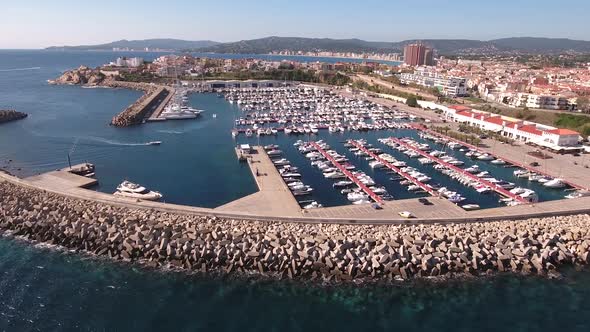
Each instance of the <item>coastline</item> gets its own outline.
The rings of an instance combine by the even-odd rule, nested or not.
[[[590,235],[587,230],[588,215],[477,223],[466,223],[402,225],[351,225],[245,220],[125,207],[69,197],[0,180],[2,196],[0,228],[5,232],[34,242],[61,246],[77,252],[86,253],[118,261],[137,263],[151,268],[230,275],[260,275],[275,279],[293,279],[316,282],[352,282],[407,280],[419,278],[442,277],[452,279],[466,275],[480,276],[501,272],[555,276],[561,267],[585,265],[590,261]]]

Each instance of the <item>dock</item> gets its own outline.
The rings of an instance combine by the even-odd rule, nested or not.
[[[327,159],[337,168],[345,175],[368,195],[377,203],[383,203],[383,199],[378,195],[374,193],[371,189],[364,184],[355,176],[337,161],[317,144],[317,143],[313,141],[309,143],[321,154]]]
[[[84,168],[87,164],[74,165],[74,166],[57,170],[26,178],[25,180],[42,187],[46,187],[57,188],[64,191],[70,191],[71,189],[84,188],[89,188],[98,184],[98,180],[97,179],[76,174],[77,171]]]
[[[165,121],[165,119],[161,118],[160,117],[160,116],[163,111],[165,107],[170,101],[175,94],[176,92],[174,88],[165,87],[167,88],[165,88],[168,92],[168,93],[162,102],[160,102],[154,111],[150,114],[149,115],[146,120],[149,122],[160,121]]]
[[[214,210],[225,212],[231,212],[260,215],[274,216],[278,215],[293,216],[301,216],[301,208],[286,184],[270,158],[266,153],[263,147],[255,146],[250,153],[245,156],[249,167],[255,180],[259,190],[258,192],[218,207]]]
[[[370,151],[360,144],[354,140],[350,140],[349,143],[353,145],[376,160],[377,160],[391,170],[395,172],[407,180],[418,186],[423,190],[433,196],[438,196],[438,194],[430,187],[418,181],[414,178],[408,174],[404,172],[399,168],[384,160],[374,153]]]
[[[427,128],[422,125],[418,124],[412,124],[412,127],[417,130],[422,131],[434,136],[450,141],[454,142],[473,150],[491,155],[498,159],[504,160],[508,163],[527,170],[531,172],[555,178],[558,177],[520,162],[517,162],[504,157],[490,151],[487,151],[481,148],[467,143],[437,132]],[[561,179],[566,183],[573,188],[578,189],[587,189],[580,185],[574,183],[565,179]]]
[[[391,137],[389,140],[396,143],[421,155],[459,173],[464,176],[469,178],[490,188],[497,193],[501,195],[522,203],[528,203],[524,198],[518,195],[514,194],[507,190],[497,185],[485,180],[478,177],[456,166],[450,164],[421,150],[414,147],[400,140],[400,139]]]

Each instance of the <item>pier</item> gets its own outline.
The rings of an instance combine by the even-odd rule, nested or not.
[[[421,131],[425,132],[433,136],[439,137],[449,141],[455,142],[472,150],[491,155],[497,158],[505,161],[509,164],[525,169],[531,172],[555,178],[560,178],[562,177],[556,176],[551,174],[522,163],[511,160],[508,158],[499,155],[495,153],[453,138],[437,132],[427,128],[422,125],[418,124],[412,124],[412,128]],[[588,189],[584,187],[562,178],[562,180],[566,183],[573,188],[578,189]]]
[[[266,153],[263,147],[255,146],[250,154],[245,154],[245,158],[255,180],[259,190],[258,192],[221,206],[214,210],[226,212],[237,212],[260,215],[272,215],[301,216],[301,209],[297,201],[282,178],[272,161]]]
[[[350,140],[349,143],[353,145],[359,149],[373,158],[384,164],[385,166],[398,174],[403,177],[407,180],[418,186],[426,192],[433,196],[438,196],[438,194],[428,186],[427,186],[421,182],[417,181],[416,179],[412,177],[408,174],[404,172],[399,168],[384,160],[374,153],[370,151],[360,144],[354,140]]]
[[[364,184],[355,176],[337,161],[317,144],[317,143],[313,141],[309,143],[321,154],[327,159],[345,175],[360,188],[376,202],[379,203],[383,203],[383,199],[378,195],[374,193],[371,189]]]
[[[165,107],[170,101],[175,94],[176,92],[174,88],[164,88],[168,90],[168,94],[165,97],[163,101],[159,103],[157,107],[149,115],[146,120],[150,122],[158,121],[162,121],[166,119],[159,118]]]
[[[524,198],[518,195],[514,194],[507,190],[488,181],[482,179],[460,168],[443,161],[440,159],[431,155],[404,142],[399,139],[391,137],[389,140],[398,144],[417,153],[438,163],[461,174],[462,175],[489,187],[497,193],[501,195],[522,203],[528,203]]]
[[[111,124],[118,127],[126,127],[142,123],[151,111],[155,109],[154,113],[164,108],[163,107],[164,101],[169,100],[168,97],[172,95],[168,87],[158,86],[151,88],[142,87],[147,92],[131,105],[112,119]]]
[[[26,178],[24,179],[27,181],[41,187],[54,188],[68,192],[73,189],[84,188],[89,188],[99,183],[97,179],[76,174],[80,170],[84,169],[88,164],[78,164],[80,165],[75,165],[70,168],[61,169]]]

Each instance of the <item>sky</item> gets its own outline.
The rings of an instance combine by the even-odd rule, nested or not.
[[[332,38],[358,38],[367,40],[392,42],[410,39],[437,39],[441,38],[489,40],[497,38],[522,36],[553,37],[590,40],[590,22],[587,17],[590,10],[590,0],[499,0],[491,1],[469,0],[299,0],[157,0],[103,0],[99,1],[77,0],[7,0],[0,11],[0,49],[40,48],[59,45],[92,45],[123,39],[173,38],[192,40],[210,40],[226,42],[274,36]]]

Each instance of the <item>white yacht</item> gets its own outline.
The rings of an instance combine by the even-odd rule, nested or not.
[[[170,120],[193,119],[199,117],[202,112],[201,110],[197,110],[187,106],[182,106],[178,104],[174,103],[165,107],[164,111],[161,113],[160,118]]]
[[[117,187],[117,191],[113,195],[146,200],[158,200],[162,198],[162,194],[158,192],[149,190],[142,186],[138,184],[133,183],[129,181],[125,180]]]
[[[557,178],[555,179],[554,179],[544,183],[543,186],[550,188],[563,188],[567,185],[566,184],[563,180]]]

